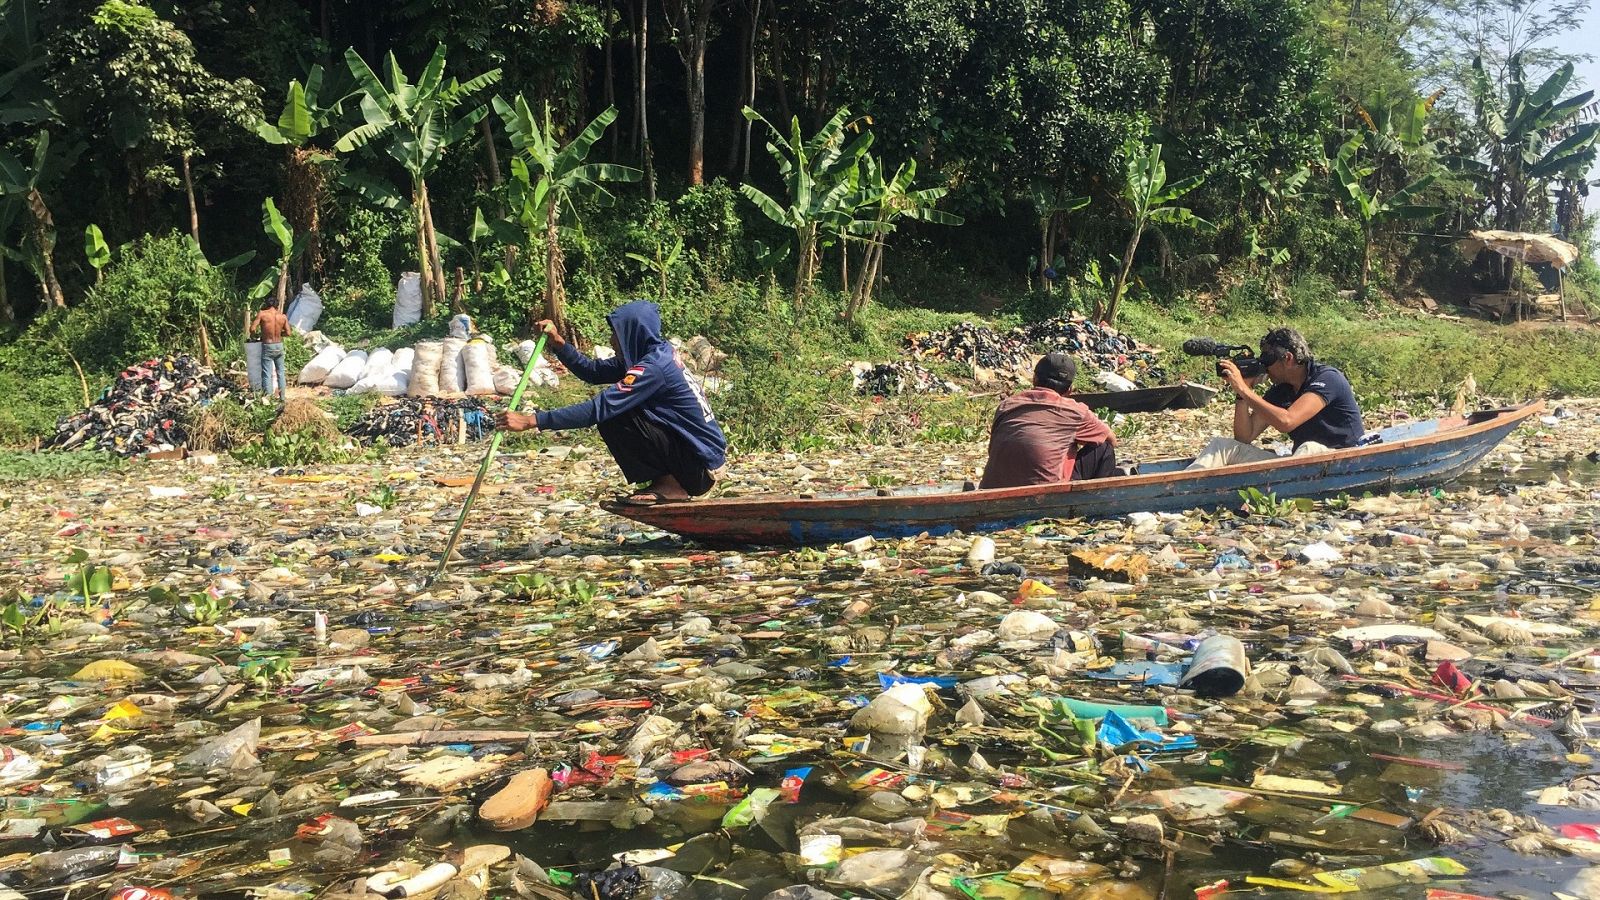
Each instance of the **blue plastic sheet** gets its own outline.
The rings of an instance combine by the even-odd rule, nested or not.
[[[959,679],[955,676],[906,676],[883,673],[879,673],[879,679],[882,689],[886,690],[897,685],[902,684],[933,685],[941,689],[949,689],[955,687]]]
[[[1108,711],[1104,717],[1097,733],[1097,740],[1103,745],[1118,750],[1134,745],[1143,745],[1158,751],[1170,751],[1192,749],[1198,745],[1193,736],[1168,736],[1156,731],[1140,731],[1114,711]]]
[[[1101,672],[1088,672],[1089,677],[1100,680],[1140,683],[1155,686],[1176,686],[1179,682],[1183,668],[1181,664],[1140,660],[1118,663],[1109,669]]]

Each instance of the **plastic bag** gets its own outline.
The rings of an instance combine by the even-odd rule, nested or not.
[[[309,283],[304,283],[290,303],[286,314],[289,324],[295,331],[303,333],[314,329],[324,309],[322,300]]]
[[[317,353],[312,359],[300,372],[296,380],[300,384],[314,385],[324,382],[332,371],[346,356],[345,350],[337,344],[330,343]],[[255,368],[259,380],[259,364]]]
[[[205,769],[221,767],[234,768],[252,768],[260,764],[254,755],[260,740],[262,719],[256,718],[217,738],[211,740],[177,760],[178,766]]]
[[[397,292],[391,326],[398,328],[413,324],[421,320],[423,303],[422,298],[420,274],[415,272],[403,272],[397,283]]]
[[[371,353],[360,377],[354,385],[349,389],[351,393],[373,393],[378,391],[379,386],[389,380],[393,370],[393,352],[385,348],[380,348]]]
[[[447,338],[442,343],[442,353],[438,377],[438,391],[443,394],[460,394],[466,390],[465,370],[462,354],[467,342],[456,338]]]
[[[464,365],[466,380],[465,390],[470,395],[486,395],[496,393],[494,370],[495,361],[493,347],[488,343],[478,340],[468,342],[461,355]]]
[[[873,699],[867,706],[856,712],[852,719],[852,726],[865,731],[901,735],[920,735],[924,730],[933,709],[922,686],[915,684],[906,683],[894,686]]]
[[[508,396],[514,393],[516,386],[520,383],[522,371],[509,365],[500,364],[495,366],[493,376],[495,388],[497,393]]]
[[[442,344],[435,341],[425,341],[415,345],[407,392],[409,396],[418,397],[432,396],[439,393],[439,373],[443,350]]]
[[[1094,376],[1094,380],[1108,391],[1115,392],[1133,391],[1137,389],[1137,384],[1130,380],[1116,373],[1109,371],[1101,371]]]
[[[374,388],[375,392],[387,396],[400,396],[405,394],[408,389],[410,376],[414,360],[414,350],[410,348],[403,348],[394,352],[387,378],[378,380]]]
[[[465,340],[472,338],[474,331],[474,324],[470,316],[463,313],[451,317],[449,327],[449,336]]]
[[[367,363],[368,355],[365,351],[355,350],[346,355],[329,373],[324,382],[328,387],[339,389],[347,389],[354,385],[360,378]]]

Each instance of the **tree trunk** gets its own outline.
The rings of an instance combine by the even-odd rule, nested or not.
[[[613,54],[614,34],[614,24],[611,19],[612,7],[610,0],[606,1],[603,12],[605,33],[603,45],[604,62],[603,67],[603,101],[605,108],[615,107],[614,62]],[[608,146],[612,148],[612,158],[616,158],[615,146],[618,142],[615,134],[608,130],[605,139]]]
[[[188,206],[190,233],[198,247],[200,244],[199,220],[190,162],[190,157],[189,153],[182,153],[181,158],[181,168]]]
[[[772,60],[779,115],[779,125],[785,125],[790,122],[793,116],[788,96],[783,61],[782,29],[776,4],[770,17],[772,40]]]
[[[713,0],[695,0],[694,14],[684,62],[687,69],[686,83],[689,112],[689,149],[688,182],[690,187],[702,185],[704,179],[705,124],[706,112],[704,83],[705,73],[705,51]]]
[[[751,35],[753,31],[752,13],[745,4],[741,3],[740,7],[745,13],[741,18],[741,24],[738,66],[738,92],[739,102],[735,104],[730,121],[732,126],[724,170],[730,178],[736,176],[739,170],[739,163],[742,144],[742,127],[746,120],[740,108],[745,104],[745,98],[748,92],[750,61],[753,52]]]
[[[431,266],[433,289],[431,293],[425,294],[423,313],[425,319],[431,317],[436,305],[444,303],[445,298],[446,278],[443,270],[431,208],[431,199],[425,181],[421,189],[425,222],[425,232],[428,255],[427,265]]]
[[[1126,249],[1109,305],[1102,320],[1109,324],[1114,324],[1120,302],[1124,293],[1136,251],[1142,237],[1145,222],[1141,219],[1136,221],[1134,230]],[[1096,319],[1102,319],[1098,299],[1096,305]]]
[[[484,144],[489,181],[493,188],[498,189],[502,183],[502,178],[499,166],[497,149],[491,127],[489,117],[484,117],[479,124],[481,136]]]
[[[27,204],[32,217],[33,239],[36,250],[40,258],[40,277],[42,296],[47,307],[65,308],[66,304],[63,291],[57,276],[53,261],[55,243],[53,218],[40,192],[35,187],[27,196]]]
[[[1040,247],[1038,258],[1038,268],[1036,273],[1038,280],[1038,287],[1041,292],[1048,293],[1050,285],[1045,273],[1049,263],[1049,252],[1051,231],[1053,224],[1052,217],[1047,216],[1041,224]]]
[[[558,197],[548,200],[545,231],[546,249],[546,283],[544,317],[550,319],[558,330],[565,335],[567,329],[564,311],[566,295],[564,284],[564,257],[559,242],[558,218],[560,202]],[[531,334],[535,319],[528,323]]]
[[[1356,298],[1359,302],[1367,300],[1373,242],[1371,226],[1363,224],[1363,253]]]
[[[6,284],[5,257],[0,253],[0,324],[8,324],[16,321],[15,311],[11,303]]]
[[[451,308],[452,314],[461,314],[467,312],[464,305],[465,277],[464,269],[458,265],[455,271],[455,281],[451,299]]]
[[[634,57],[634,148],[643,158],[646,146],[650,146],[650,71],[650,0],[638,0],[638,30],[635,30],[634,41],[637,45],[637,53]]]
[[[758,59],[757,40],[759,31],[761,0],[754,0],[751,14],[747,60],[748,65],[747,92],[745,96],[745,105],[754,109],[758,78]],[[739,113],[739,122],[742,130],[741,149],[743,163],[740,177],[742,181],[748,181],[750,177],[752,137],[754,122],[744,116],[741,109]]]
[[[793,298],[796,309],[803,307],[805,296],[810,290],[820,263],[817,252],[817,236],[813,227],[797,229],[798,247],[797,273]]]
[[[425,209],[426,198],[422,180],[417,180],[414,185],[413,202],[413,211],[415,219],[415,235],[417,256],[423,305],[423,317],[427,318],[431,310],[431,302],[433,294],[433,270],[431,265],[428,244]]]
[[[321,35],[324,45],[331,48],[332,44],[331,17],[331,0],[321,0],[320,7],[320,25]]]

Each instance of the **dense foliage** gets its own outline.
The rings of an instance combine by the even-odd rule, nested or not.
[[[658,296],[677,330],[733,334],[839,315],[858,326],[874,303],[1029,314],[1082,310],[1116,318],[1129,304],[1172,305],[1221,294],[1264,313],[1289,311],[1307,283],[1334,300],[1426,288],[1440,294],[1503,288],[1522,274],[1493,259],[1470,268],[1451,251],[1451,239],[1474,227],[1542,228],[1586,242],[1582,207],[1595,150],[1597,106],[1549,40],[1576,18],[1577,0],[892,0],[416,0],[400,4],[354,0],[0,0],[0,328],[11,329],[0,372],[25,355],[43,384],[71,385],[159,349],[231,352],[253,300],[311,282],[327,302],[324,330],[344,340],[401,341],[461,308],[508,337],[548,314],[596,338],[604,311],[626,296]],[[386,334],[397,274],[420,270],[430,320],[405,334]],[[783,358],[794,350],[769,333],[748,349]]]

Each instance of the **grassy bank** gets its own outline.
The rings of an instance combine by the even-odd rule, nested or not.
[[[706,316],[686,330],[669,320],[669,332],[686,335],[700,329],[729,356],[722,372],[727,386],[711,400],[737,450],[804,449],[865,443],[896,445],[976,440],[984,436],[993,407],[1008,385],[974,383],[966,366],[932,361],[929,367],[964,386],[958,395],[906,395],[880,400],[853,394],[850,363],[898,359],[905,335],[947,328],[960,321],[982,321],[1000,330],[1020,323],[1023,314],[1006,307],[989,317],[900,306],[876,307],[856,325],[839,321],[824,302],[798,314],[782,303],[763,304],[738,316]],[[1165,367],[1176,377],[1215,384],[1211,360],[1185,357],[1178,348],[1186,338],[1201,335],[1252,345],[1270,328],[1287,323],[1304,331],[1319,358],[1345,370],[1367,408],[1399,402],[1422,410],[1453,399],[1458,385],[1470,373],[1484,396],[1514,401],[1536,396],[1600,395],[1600,328],[1549,322],[1503,325],[1468,319],[1453,321],[1387,306],[1369,310],[1345,301],[1302,302],[1279,314],[1221,303],[1217,310],[1133,303],[1126,306],[1121,329],[1164,350]],[[76,379],[50,377],[11,392],[0,412],[0,438],[10,446],[27,445],[53,425],[54,417],[82,404]],[[589,396],[590,390],[569,377],[558,391],[534,393],[531,403],[545,408]],[[336,397],[325,402],[344,425],[366,406],[367,400]],[[1092,372],[1082,372],[1081,386],[1089,389]],[[105,387],[91,379],[91,392]]]

